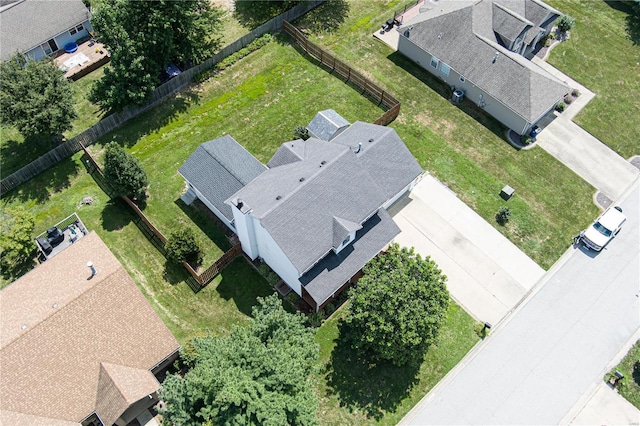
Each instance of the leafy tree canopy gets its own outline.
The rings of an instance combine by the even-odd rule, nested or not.
[[[219,30],[222,13],[213,7],[208,0],[175,1],[171,0],[141,1],[129,0],[101,0],[91,22],[101,41],[111,53],[111,67],[106,68],[103,78],[96,83],[91,92],[91,99],[106,108],[120,110],[131,104],[139,105],[146,101],[160,81],[160,77],[167,64],[172,61],[187,66],[198,63],[211,56],[220,44]]]
[[[30,261],[36,248],[32,236],[35,224],[35,218],[33,214],[20,205],[15,207],[8,207],[2,214],[2,219],[0,222],[0,260],[2,275],[6,277],[12,277],[16,275],[16,270],[21,268]]]
[[[0,121],[4,124],[14,126],[26,137],[38,134],[60,135],[65,131],[71,129],[71,121],[76,118],[76,114],[73,102],[73,86],[63,77],[63,73],[50,58],[39,61],[27,60],[17,52],[10,60],[0,63]]]
[[[202,251],[200,246],[192,229],[190,228],[185,227],[174,230],[168,237],[165,247],[167,258],[174,263],[181,263],[185,261],[189,262],[192,265],[198,265],[202,260]]]
[[[217,424],[236,425],[311,425],[317,423],[315,415],[318,403],[310,380],[319,349],[314,340],[314,331],[304,325],[305,321],[301,315],[286,312],[276,294],[263,299],[259,297],[259,306],[254,307],[249,327],[234,327],[228,335],[221,337],[206,336],[192,340],[191,348],[183,351],[182,358],[192,368],[182,377],[176,374],[167,377],[160,392],[164,405],[160,410],[165,421],[173,425]]]
[[[412,249],[402,248],[396,243],[391,245],[387,251],[370,261],[365,267],[363,276],[355,287],[351,289],[349,311],[346,318],[345,330],[354,349],[363,353],[375,361],[389,361],[399,366],[415,361],[421,360],[428,347],[435,342],[440,328],[446,316],[449,300],[449,294],[446,288],[446,278],[429,257],[424,259]]]
[[[121,146],[113,141],[105,146],[104,169],[104,175],[108,182],[115,188],[119,195],[132,196],[138,198],[144,197],[148,183],[148,178],[146,173],[136,158],[126,152]]]

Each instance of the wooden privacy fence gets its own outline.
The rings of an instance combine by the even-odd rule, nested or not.
[[[295,20],[327,0],[312,0],[302,2],[285,12],[261,25],[228,45],[209,59],[183,72],[155,89],[148,103],[141,106],[130,107],[121,112],[109,115],[93,126],[58,146],[22,168],[1,180],[0,185],[0,195],[3,195],[9,191],[63,160],[82,150],[83,146],[89,146],[103,136],[154,106],[192,81],[195,76],[210,68],[227,57],[243,48],[266,33],[278,31],[286,20]]]
[[[195,282],[187,282],[194,292],[198,292],[212,280],[233,260],[237,257],[242,254],[241,244],[237,243],[220,257],[213,264],[200,274],[195,271],[189,263],[183,261],[182,264],[189,273]],[[146,216],[138,206],[128,196],[119,196],[132,210],[135,214],[134,222],[149,241],[166,257],[166,252],[165,247],[167,239]],[[84,146],[80,148],[84,151],[82,159],[88,171],[109,197],[114,198],[116,191],[105,179],[101,168]]]
[[[292,37],[295,42],[307,53],[318,60],[323,65],[327,67],[332,71],[343,77],[345,81],[357,87],[368,97],[381,106],[386,109],[385,113],[374,122],[374,124],[385,125],[389,124],[398,116],[401,104],[399,100],[389,93],[384,90],[372,81],[348,65],[327,52],[313,42],[309,41],[307,37],[294,26],[287,21],[283,21],[283,31]]]

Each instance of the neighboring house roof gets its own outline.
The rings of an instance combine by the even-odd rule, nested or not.
[[[180,168],[178,172],[230,221],[234,220],[231,209],[224,201],[266,170],[268,169],[230,136],[226,136],[201,144]]]
[[[423,171],[393,129],[371,124],[356,122],[331,142],[311,138],[306,141],[286,142],[276,155],[283,160],[283,150],[296,155],[290,155],[291,163],[279,161],[279,165],[268,170],[235,194],[233,200],[241,199],[244,206],[256,217],[282,250],[300,274],[304,274],[328,253],[351,232],[356,230],[378,211],[383,204],[405,187]]]
[[[45,42],[63,32],[89,19],[90,13],[81,0],[19,0],[0,8],[0,60],[8,60],[16,51],[24,52]]]
[[[148,372],[179,349],[179,344],[118,261],[95,233],[91,233],[0,291],[0,419],[9,419],[8,424],[27,422],[30,416],[44,418],[32,424],[50,424],[63,425],[67,422],[79,422],[96,410],[106,424],[111,424],[121,415],[125,402],[142,399],[160,387],[159,383]],[[86,264],[91,259],[99,273],[89,280],[90,271]]]
[[[318,112],[306,128],[311,134],[311,136],[324,140],[329,141],[342,129],[349,126],[349,122],[332,109],[328,109],[323,111]]]
[[[423,8],[418,16],[404,23],[400,29],[401,33],[409,32],[409,40],[425,51],[441,60],[482,90],[530,122],[536,120],[565,95],[569,89],[563,82],[519,54],[510,51],[498,43],[495,26],[510,37],[521,29],[529,28],[524,39],[533,40],[546,16],[555,16],[557,11],[534,0],[516,0],[512,1],[498,0],[463,1],[440,0],[433,9]]]

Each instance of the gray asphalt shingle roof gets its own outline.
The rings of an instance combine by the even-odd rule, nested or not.
[[[17,51],[22,52],[32,48],[89,19],[90,13],[81,0],[21,0],[0,9],[0,60],[7,60]]]
[[[498,44],[493,28],[493,4],[491,0],[482,0],[478,2],[458,2],[451,0],[440,0],[438,9],[423,8],[421,14],[403,24],[400,30],[401,34],[409,28],[409,40],[430,54],[438,58],[479,88],[530,122],[537,119],[566,94],[569,89],[564,83],[524,57],[508,50]],[[549,8],[544,14],[540,12],[540,3],[533,0],[515,1],[513,5],[521,5],[523,16],[535,25],[528,31],[536,31],[541,20],[550,13],[554,13],[555,9]],[[511,2],[499,1],[502,7],[512,7]],[[526,6],[526,2],[534,2],[534,6]],[[498,59],[493,62],[496,52],[499,52]]]
[[[230,206],[224,201],[262,173],[268,169],[230,136],[226,135],[220,138],[201,144],[180,168],[178,172],[230,221],[234,219]]]
[[[312,298],[320,305],[330,297],[346,282],[370,260],[378,254],[400,231],[398,227],[385,209],[380,209],[377,213],[364,223],[363,228],[356,232],[356,239],[339,253],[331,252],[299,279],[301,283]]]
[[[320,139],[329,141],[334,137],[337,131],[344,127],[349,126],[349,122],[332,109],[328,109],[317,113],[307,127],[312,136]]]
[[[234,195],[232,199],[242,199],[245,208],[252,210],[252,215],[257,218],[301,275],[333,249],[337,241],[342,241],[350,231],[355,230],[379,210],[385,202],[405,187],[423,171],[393,129],[371,124],[357,122],[331,142],[324,141],[314,138],[304,141],[286,142],[283,149],[295,153],[300,160],[274,167],[262,174]],[[359,153],[355,152],[361,140],[364,141]]]

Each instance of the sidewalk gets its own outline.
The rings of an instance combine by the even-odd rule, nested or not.
[[[393,240],[404,246],[413,247],[423,256],[431,256],[448,278],[447,286],[451,295],[465,310],[479,321],[496,324],[509,313],[544,274],[544,270],[492,226],[465,204],[451,191],[432,176],[428,175],[421,180],[408,197],[392,207],[389,212],[403,232]]]

